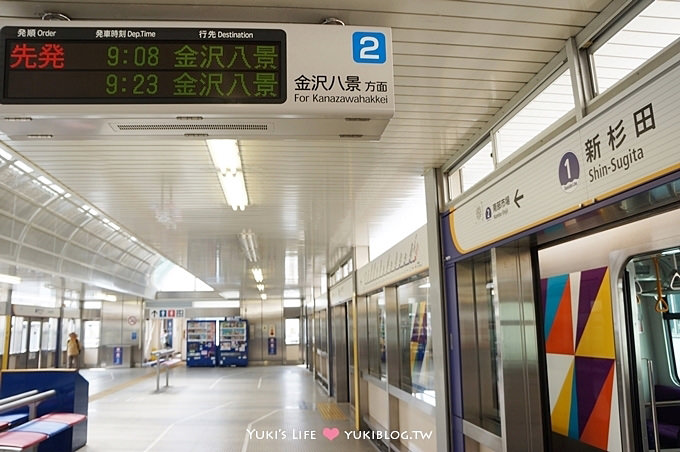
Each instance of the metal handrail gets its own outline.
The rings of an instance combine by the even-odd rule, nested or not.
[[[0,413],[2,413],[26,406],[29,406],[29,420],[36,418],[37,405],[44,400],[53,396],[56,395],[56,391],[52,389],[47,391],[46,391],[20,399],[0,405]]]
[[[38,393],[38,389],[34,389],[29,391],[18,394],[1,399],[0,400],[0,406],[4,404],[12,402]]]
[[[657,408],[661,407],[665,407],[680,406],[680,400],[667,400],[665,401],[656,401],[655,405],[656,405]],[[645,406],[650,408],[651,404],[652,403],[646,403]]]
[[[169,379],[170,367],[164,364],[169,361],[170,361],[175,353],[176,353],[174,349],[162,349],[152,352],[151,354],[156,357],[155,363],[157,368],[156,377],[156,391],[158,392],[160,389],[160,378],[161,368],[165,366],[166,372],[166,382],[165,386],[168,387],[169,385]]]

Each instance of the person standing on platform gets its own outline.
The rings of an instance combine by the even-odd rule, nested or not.
[[[72,368],[79,369],[79,357],[81,349],[79,341],[76,332],[69,333],[69,338],[67,342],[67,367]]]

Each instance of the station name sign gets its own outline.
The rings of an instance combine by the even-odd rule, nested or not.
[[[545,146],[517,162],[513,167],[491,179],[471,197],[462,197],[454,205],[448,221],[452,241],[458,252],[467,253],[551,221],[680,169],[677,146],[680,136],[677,120],[680,103],[680,92],[676,87],[680,72],[680,57],[674,57]]]

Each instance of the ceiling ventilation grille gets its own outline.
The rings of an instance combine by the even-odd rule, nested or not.
[[[249,131],[266,132],[270,130],[270,124],[254,124],[250,123],[234,124],[218,124],[214,123],[210,124],[174,124],[152,123],[140,123],[136,124],[113,124],[114,129],[121,131]]]

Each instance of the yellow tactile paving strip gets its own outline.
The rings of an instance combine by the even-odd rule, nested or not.
[[[134,386],[141,381],[148,379],[157,375],[155,370],[152,372],[150,372],[110,388],[89,396],[89,402],[91,402],[102,398],[117,392],[123,389]],[[184,364],[182,363],[172,364],[173,368]],[[162,369],[162,373],[167,371],[167,369]]]
[[[347,418],[345,415],[335,403],[317,403],[317,410],[324,420],[346,420]]]

